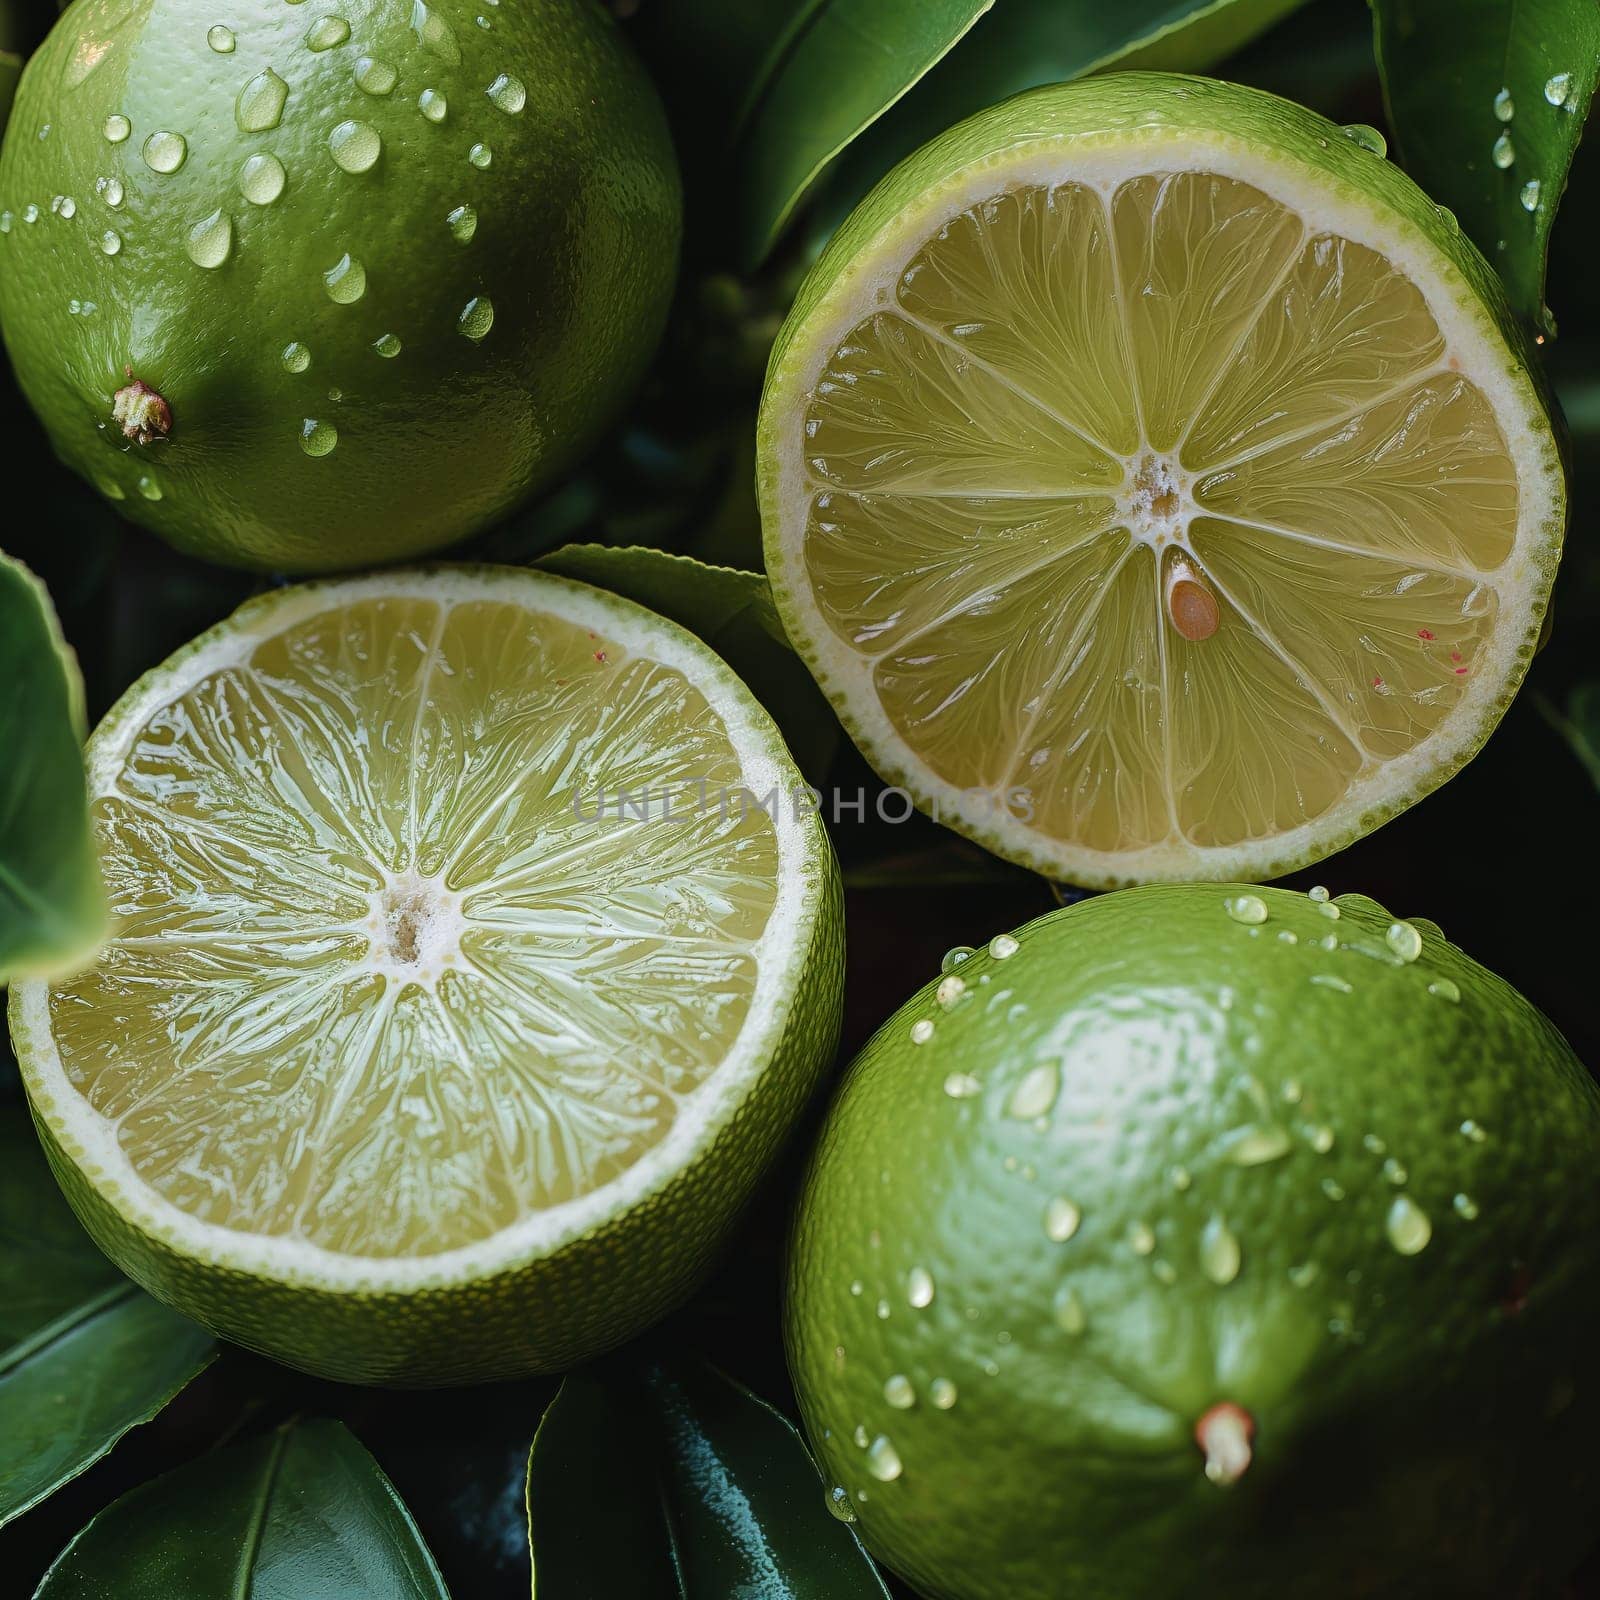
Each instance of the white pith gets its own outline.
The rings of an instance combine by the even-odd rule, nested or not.
[[[458,1285],[555,1252],[663,1189],[734,1116],[774,1054],[796,999],[799,975],[819,920],[828,846],[815,818],[802,807],[783,804],[772,810],[779,866],[773,909],[754,951],[758,975],[750,1006],[735,1042],[708,1077],[688,1094],[666,1135],[616,1178],[573,1199],[551,1206],[469,1246],[411,1258],[380,1259],[331,1251],[299,1237],[265,1237],[199,1220],[145,1184],[120,1146],[115,1126],[94,1110],[68,1079],[50,1027],[48,982],[21,982],[12,992],[11,1025],[31,1104],[70,1161],[122,1217],[195,1261],[287,1282],[344,1291],[409,1291]],[[111,795],[133,740],[157,711],[224,666],[243,661],[260,642],[319,612],[365,598],[418,598],[449,604],[479,600],[510,602],[604,632],[634,654],[677,669],[698,689],[725,726],[745,784],[756,795],[790,795],[799,781],[775,728],[738,679],[696,639],[636,606],[566,580],[510,570],[458,568],[394,573],[311,585],[255,601],[134,686],[96,732],[87,751],[91,799]],[[459,896],[431,880],[392,874],[363,919],[349,927],[368,941],[366,971],[429,987],[454,963],[467,919]]]
[[[1034,141],[959,170],[902,211],[843,268],[770,378],[762,429],[770,452],[763,493],[771,577],[792,636],[879,774],[906,787],[924,806],[1008,857],[1046,873],[1099,887],[1151,878],[1269,877],[1324,853],[1385,818],[1459,766],[1482,740],[1530,657],[1558,549],[1563,496],[1560,466],[1534,389],[1460,273],[1413,224],[1321,172],[1241,139],[1148,128],[1132,133]],[[1399,757],[1367,760],[1339,803],[1300,827],[1224,847],[1198,845],[1175,831],[1159,845],[1108,852],[1052,837],[996,803],[996,794],[977,794],[940,778],[894,725],[879,700],[872,657],[839,638],[813,596],[803,553],[810,496],[834,486],[814,480],[806,465],[802,418],[830,359],[852,329],[879,309],[910,317],[896,303],[896,287],[907,264],[948,219],[1004,190],[1078,184],[1110,197],[1124,181],[1154,172],[1206,172],[1248,183],[1300,214],[1308,232],[1332,232],[1384,255],[1419,288],[1446,344],[1438,363],[1406,379],[1419,385],[1435,372],[1456,371],[1476,385],[1492,406],[1518,476],[1518,519],[1512,554],[1491,574],[1458,569],[1464,577],[1489,581],[1500,604],[1498,623],[1459,702],[1431,734]],[[1135,547],[1193,553],[1186,533],[1199,509],[1189,495],[1193,477],[1142,439],[1127,456],[1095,440],[1097,448],[1122,460],[1123,484],[1111,491]],[[1177,504],[1157,510],[1139,480],[1153,471]]]

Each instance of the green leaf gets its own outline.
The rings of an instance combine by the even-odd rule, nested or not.
[[[1600,71],[1600,7],[1591,0],[1373,0],[1377,54],[1392,128],[1408,172],[1436,201],[1448,207],[1504,280],[1513,308],[1548,334],[1554,326],[1543,300],[1547,249],[1552,225]]]
[[[902,94],[884,94],[848,137],[833,140],[826,157],[805,175],[807,185],[836,153],[851,146],[830,180],[822,214],[828,232],[893,165],[945,128],[982,108],[1029,88],[1113,67],[1195,71],[1211,65],[1305,2],[1299,0],[1007,0],[991,8],[972,6],[971,33],[905,78]],[[740,185],[746,219],[745,248],[752,260],[766,253],[804,189],[778,202],[771,172],[752,164],[759,150],[751,149]],[[814,100],[831,94],[827,80],[814,73],[772,99],[772,115],[801,130],[816,123]],[[844,39],[837,52],[847,61],[861,46]],[[779,148],[799,149],[802,135],[793,132]]]
[[[888,1589],[852,1533],[827,1509],[825,1488],[794,1427],[774,1407],[704,1364],[651,1371],[648,1383],[666,1440],[665,1496],[674,1531],[676,1552],[687,1596],[754,1595],[782,1600],[887,1600]]]
[[[571,544],[538,560],[539,568],[621,594],[684,626],[723,657],[777,721],[804,776],[820,784],[838,745],[837,719],[806,668],[788,642],[763,574],[710,565],[685,556],[645,548]]]
[[[529,1515],[537,1600],[586,1600],[595,1595],[628,1595],[630,1600],[698,1600],[742,1595],[768,1600],[886,1600],[888,1589],[851,1532],[826,1507],[823,1485],[794,1428],[768,1404],[706,1365],[653,1368],[639,1380],[569,1377],[536,1436],[529,1469]]]
[[[207,1456],[132,1490],[93,1519],[60,1554],[37,1590],[35,1600],[289,1600],[449,1600],[443,1580],[408,1511],[373,1459],[342,1425],[321,1420],[291,1422],[266,1435]]]
[[[741,153],[738,186],[742,253],[750,265],[763,258],[816,178],[833,158],[936,65],[993,5],[995,0],[802,0],[787,28],[775,39],[735,122],[734,143]]]
[[[1600,679],[1579,684],[1569,692],[1564,709],[1558,709],[1548,701],[1540,701],[1541,709],[1556,731],[1564,738],[1595,784],[1600,789]]]
[[[0,1419],[0,1525],[27,1510],[104,1456],[124,1433],[154,1416],[215,1357],[216,1346],[200,1328],[147,1296],[118,1272],[84,1233],[56,1185],[22,1106],[0,1106]]]
[[[527,1502],[535,1600],[587,1600],[587,1596],[627,1596],[631,1600],[687,1600],[673,1558],[659,1482],[655,1443],[637,1401],[593,1376],[569,1375],[542,1419],[528,1459]]]
[[[91,960],[104,934],[105,912],[90,826],[81,745],[85,728],[83,687],[75,660],[62,635],[46,590],[23,565],[0,553],[0,750],[5,753],[0,765],[0,984],[25,975],[55,976]]]

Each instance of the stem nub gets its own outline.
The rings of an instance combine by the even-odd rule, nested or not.
[[[173,423],[171,408],[164,397],[129,372],[129,380],[113,397],[112,416],[125,437],[141,445],[147,445],[170,434]]]
[[[1237,1482],[1249,1467],[1253,1458],[1254,1419],[1249,1412],[1232,1402],[1222,1402],[1212,1406],[1195,1425],[1195,1437],[1205,1457],[1205,1475],[1213,1483],[1226,1487]]]

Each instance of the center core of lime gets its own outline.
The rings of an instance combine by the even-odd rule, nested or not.
[[[415,983],[431,989],[446,970],[457,965],[461,956],[461,940],[466,924],[460,896],[447,888],[442,878],[421,876],[412,871],[390,876],[384,888],[374,894],[368,923],[374,971],[403,983]]]

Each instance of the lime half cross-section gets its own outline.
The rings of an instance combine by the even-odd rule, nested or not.
[[[761,420],[761,492],[769,570],[789,630],[868,758],[938,815],[1003,854],[1056,876],[1099,887],[1146,879],[1270,877],[1327,854],[1437,786],[1475,752],[1508,702],[1535,646],[1564,527],[1563,473],[1532,359],[1491,273],[1450,221],[1381,155],[1300,107],[1231,85],[1153,74],[1126,74],[1024,94],[961,125],[908,159],[850,219],[806,282],[773,357]]]
[[[305,1368],[346,1378],[433,1383],[562,1366],[633,1334],[691,1287],[815,1080],[836,1036],[841,980],[837,869],[775,728],[722,662],[691,636],[635,605],[567,581],[510,569],[445,568],[282,590],[251,603],[133,688],[90,741],[90,782],[115,933],[94,969],[71,981],[14,988],[11,1024],[36,1119],[66,1192],[104,1249],[149,1289],[223,1334]]]

